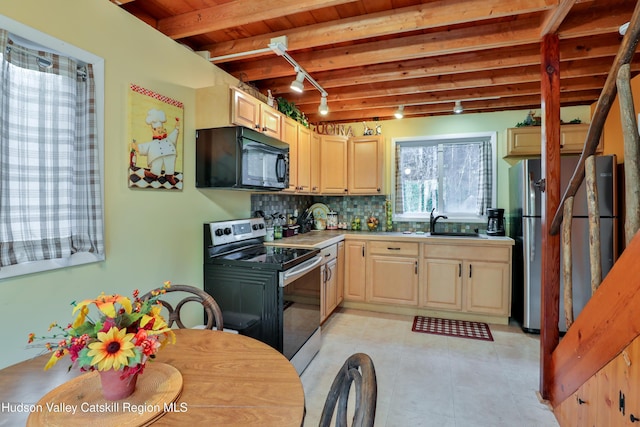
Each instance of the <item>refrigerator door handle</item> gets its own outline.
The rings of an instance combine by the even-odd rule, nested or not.
[[[530,173],[529,176],[529,204],[528,215],[531,216],[535,216],[536,214],[536,186],[534,178],[532,173]]]

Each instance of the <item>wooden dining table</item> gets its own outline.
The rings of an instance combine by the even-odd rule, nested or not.
[[[163,363],[176,368],[182,376],[182,389],[174,405],[175,411],[166,411],[153,421],[153,426],[194,426],[203,425],[226,426],[302,426],[305,411],[304,391],[299,377],[294,367],[280,352],[257,340],[242,335],[218,331],[190,329],[175,330],[176,343],[166,345],[151,363]],[[46,373],[43,369],[50,355],[46,354],[19,363],[0,370],[0,426],[16,426],[25,425],[29,416],[28,405],[35,405],[48,393],[59,388],[79,375],[86,375],[73,370],[67,373],[69,359],[63,359]],[[86,425],[92,425],[91,416],[104,425],[106,414],[84,414]],[[68,414],[69,420],[76,415]]]

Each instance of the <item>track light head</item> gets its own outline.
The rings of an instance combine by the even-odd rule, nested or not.
[[[290,88],[294,91],[300,93],[304,92],[304,87],[303,82],[305,77],[305,73],[301,71],[299,71],[298,70],[296,79],[291,83]]]
[[[404,106],[402,105],[400,105],[396,111],[394,113],[395,118],[398,119],[402,119],[404,115],[403,110],[404,112]]]
[[[461,101],[457,100],[459,101],[455,101],[455,104],[453,108],[453,112],[456,114],[459,114],[463,112],[464,110],[463,106],[461,105]]]
[[[327,115],[329,110],[328,107],[327,103],[327,99],[326,95],[322,95],[320,105],[318,109],[319,114],[323,115]]]

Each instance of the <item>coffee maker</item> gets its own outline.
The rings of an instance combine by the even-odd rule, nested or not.
[[[486,234],[490,236],[505,236],[504,221],[504,209],[496,208],[487,208],[487,214],[488,220]]]

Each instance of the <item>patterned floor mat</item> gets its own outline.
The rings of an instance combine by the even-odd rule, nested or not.
[[[482,340],[489,341],[494,341],[489,327],[486,323],[470,321],[446,319],[420,316],[415,316],[412,331],[433,334]]]

